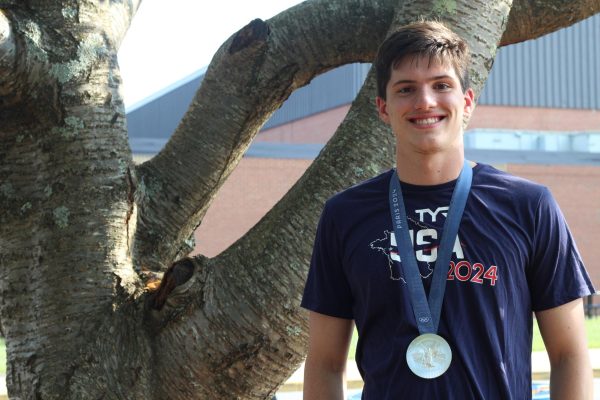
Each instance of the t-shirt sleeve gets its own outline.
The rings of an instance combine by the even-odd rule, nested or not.
[[[310,267],[301,304],[303,308],[330,316],[349,319],[353,319],[353,302],[350,287],[344,269],[341,255],[342,251],[340,236],[333,219],[330,202],[325,205],[318,225],[313,250]]]
[[[532,307],[535,312],[559,306],[595,292],[573,238],[563,215],[558,205],[548,189],[544,188],[539,200],[534,222],[534,255],[528,270],[528,276],[532,299]]]

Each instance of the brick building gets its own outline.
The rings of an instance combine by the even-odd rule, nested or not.
[[[600,288],[600,247],[592,241],[600,236],[600,95],[600,40],[600,14],[570,27],[541,38],[501,49],[466,132],[465,139],[467,158],[492,164],[509,172],[548,185],[565,214],[596,288]],[[265,125],[236,169],[220,191],[197,232],[195,252],[211,257],[225,249],[257,222],[285,193],[303,173],[343,119],[370,68],[366,63],[344,66],[315,78],[310,85],[296,91]],[[137,158],[142,159],[158,152],[175,128],[202,79],[204,71],[200,71],[128,110],[128,121],[132,148]],[[247,195],[246,203],[253,206],[242,210],[229,203],[235,198],[234,191]]]

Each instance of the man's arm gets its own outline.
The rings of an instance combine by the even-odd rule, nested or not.
[[[539,327],[549,356],[551,367],[551,375],[550,379],[551,395],[553,400],[571,399],[592,400],[593,384],[593,378],[588,349],[582,299],[578,299],[561,306],[535,313]]]
[[[304,400],[343,400],[345,395],[345,371],[349,346],[354,325],[353,320],[333,317],[310,311],[309,317],[309,341],[307,358],[305,363],[304,378]]]

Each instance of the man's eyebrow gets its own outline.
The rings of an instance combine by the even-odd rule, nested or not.
[[[443,74],[445,75],[440,75],[431,77],[426,81],[433,81],[445,79],[453,79],[451,75]],[[404,79],[400,79],[392,84],[392,86],[395,86],[401,84],[406,84],[415,83],[416,81],[417,80]]]

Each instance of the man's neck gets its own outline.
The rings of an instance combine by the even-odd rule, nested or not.
[[[460,174],[464,161],[464,152],[461,148],[460,150],[451,155],[445,154],[438,154],[428,155],[414,153],[408,154],[401,154],[397,152],[396,158],[397,172],[399,177],[402,182],[418,185],[435,185],[445,183],[457,179]]]

